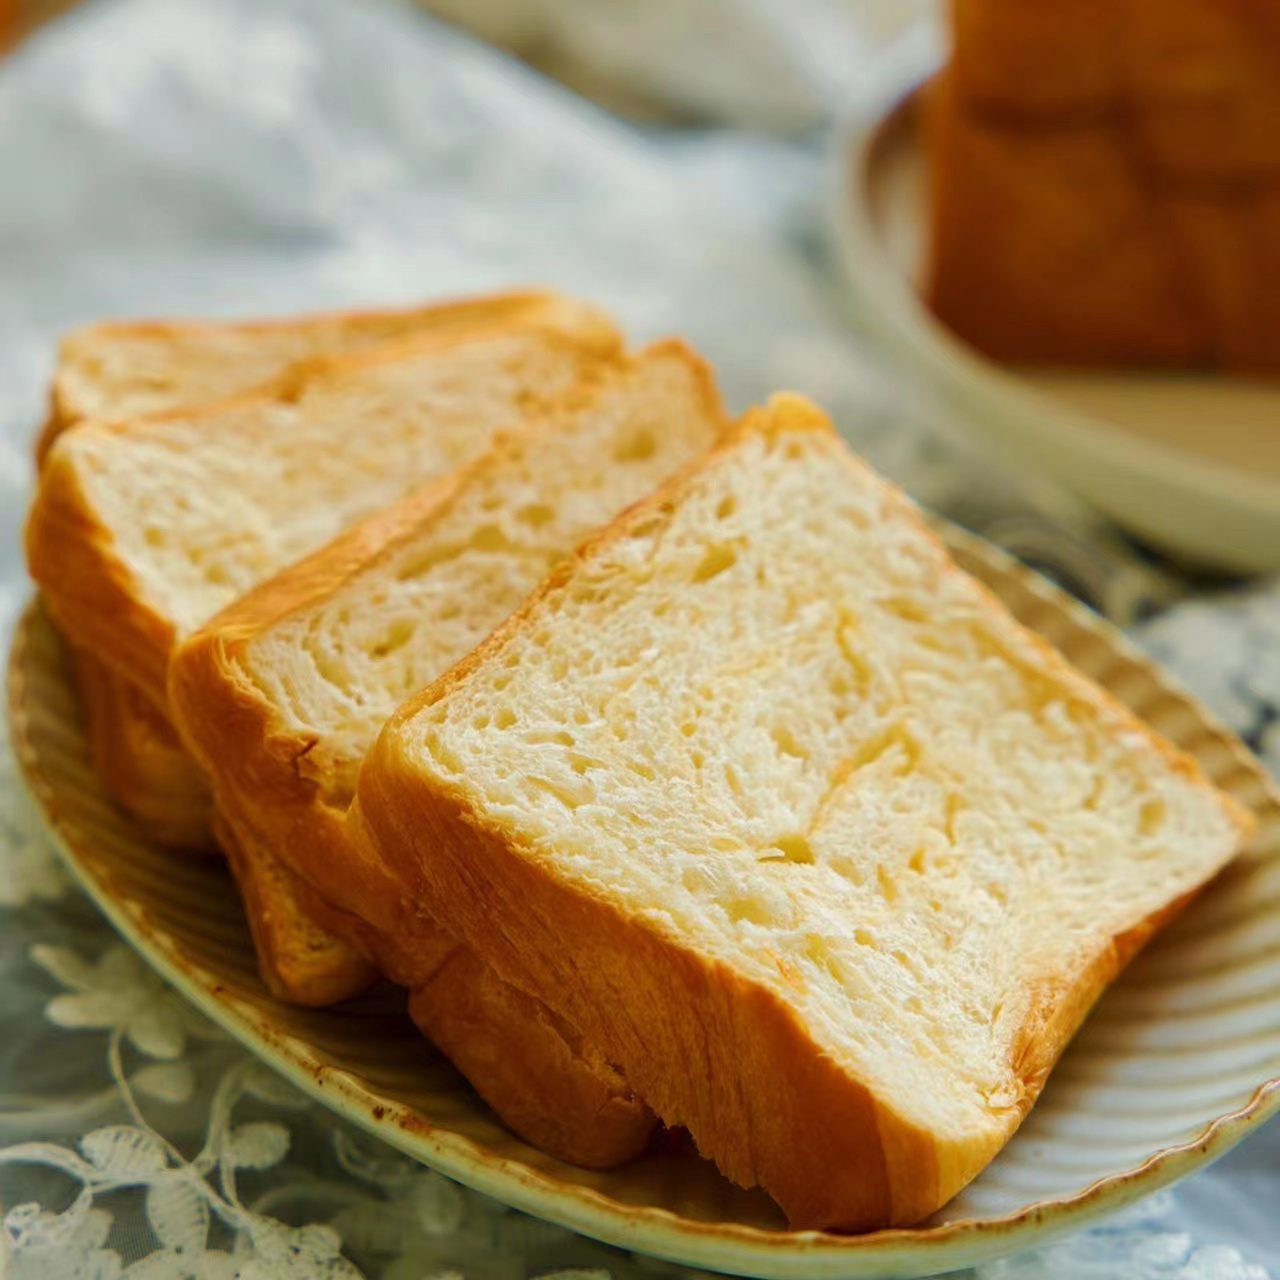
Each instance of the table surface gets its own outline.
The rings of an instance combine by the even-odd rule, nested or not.
[[[1032,531],[1043,559],[1088,557],[1103,584],[1134,565],[1093,522],[1064,529],[1027,497],[1026,487],[957,434],[953,407],[932,401],[848,327],[822,220],[825,139],[814,127],[852,109],[894,34],[921,6],[834,0],[776,1],[700,0],[592,5],[583,0],[491,1],[468,14],[518,49],[541,45],[678,118],[715,122],[708,129],[643,129],[605,114],[500,54],[389,0],[97,0],[41,30],[0,64],[0,511],[0,609],[10,625],[28,592],[18,532],[30,491],[29,441],[41,416],[58,333],[107,314],[253,314],[417,298],[542,280],[611,307],[638,338],[679,331],[708,354],[736,407],[788,385],[822,401],[854,444],[924,501],[998,537]],[[519,1216],[415,1166],[295,1094],[202,1021],[125,949],[58,869],[31,817],[6,754],[0,775],[0,1276],[27,1277],[421,1277],[446,1270],[513,1278],[568,1267],[605,1268],[617,1276],[663,1269]],[[982,1271],[983,1279],[1261,1280],[1280,1263],[1280,1130],[1271,1126],[1212,1169],[1092,1233]],[[1133,631],[1276,769],[1280,769],[1280,583],[1213,589],[1180,582],[1181,598]]]

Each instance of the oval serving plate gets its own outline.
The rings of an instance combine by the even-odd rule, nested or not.
[[[173,984],[255,1053],[335,1111],[452,1178],[525,1211],[610,1243],[690,1265],[750,1276],[788,1278],[910,1277],[948,1271],[1039,1244],[1054,1234],[1077,1228],[1209,1163],[1280,1108],[1280,798],[1258,761],[1116,632],[1054,587],[978,539],[950,529],[946,535],[960,563],[986,581],[1016,614],[1172,740],[1196,755],[1211,778],[1259,815],[1259,839],[1134,964],[1105,997],[1068,1050],[1022,1130],[981,1177],[923,1227],[857,1236],[789,1231],[766,1196],[735,1189],[688,1151],[655,1152],[620,1170],[596,1174],[556,1162],[506,1132],[460,1078],[418,1036],[386,990],[331,1010],[296,1009],[273,1000],[257,978],[242,910],[223,866],[185,860],[176,874],[172,856],[142,840],[108,802],[89,766],[77,705],[61,642],[38,606],[30,608],[16,635],[9,676],[11,728],[22,771],[64,860],[117,928]]]
[[[859,322],[871,335],[938,390],[975,433],[1024,466],[1066,486],[1133,533],[1193,563],[1245,573],[1280,570],[1280,383],[1174,372],[1131,373],[1015,369],[987,360],[932,317],[920,295],[927,258],[928,181],[921,134],[922,87],[938,65],[933,42],[919,42],[864,107],[860,120],[837,143],[831,209],[833,233]]]

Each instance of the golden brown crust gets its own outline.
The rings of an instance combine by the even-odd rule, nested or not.
[[[1004,1108],[994,1108],[991,1128],[947,1144],[911,1125],[830,1060],[778,994],[690,950],[669,926],[635,917],[562,877],[553,861],[536,859],[500,821],[476,807],[464,784],[424,783],[412,756],[411,721],[537,620],[543,602],[574,575],[578,563],[638,529],[666,521],[705,459],[602,530],[550,576],[525,605],[465,659],[395,713],[366,761],[349,821],[354,836],[401,886],[399,896],[351,903],[388,933],[408,927],[396,903],[447,904],[457,936],[507,981],[546,1002],[610,1054],[666,1124],[686,1124],[700,1147],[734,1182],[765,1187],[797,1227],[860,1229],[911,1225],[937,1209],[983,1169],[1020,1123],[1076,1027],[1119,968],[1178,904],[1156,913],[1062,974],[1052,991],[1033,993],[1014,1043],[1022,1094]],[[1077,695],[1102,708],[1119,730],[1142,730],[1185,775],[1208,787],[1196,763],[1157,738],[1126,709],[1072,671],[1055,649],[1043,644],[1038,651],[1045,665]],[[751,431],[835,433],[821,413],[797,397],[777,397],[765,415],[751,414],[718,452],[729,452]],[[1243,839],[1251,823],[1237,805],[1218,797]],[[831,461],[862,472],[862,465],[837,444]]]
[[[494,971],[462,947],[454,947],[432,975],[412,992],[408,1009],[419,1029],[451,1060],[511,1129],[545,1152],[578,1166],[606,1170],[632,1159],[644,1150],[656,1124],[652,1114],[629,1087],[623,1077],[544,1007],[501,980]]]
[[[205,777],[183,747],[168,717],[140,692],[102,666],[89,652],[69,643],[85,716],[92,762],[114,800],[138,823],[152,841],[196,854],[214,852],[210,820],[212,802]]]
[[[273,994],[297,1004],[322,1008],[360,993],[377,978],[377,970],[363,953],[315,922],[313,911],[306,910],[288,871],[259,848],[250,857],[245,843],[222,814],[216,813],[212,821],[218,841],[229,861],[243,899],[262,978]]]

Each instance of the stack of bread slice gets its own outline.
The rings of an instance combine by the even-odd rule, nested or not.
[[[783,396],[730,429],[706,364],[674,339],[631,353],[604,316],[554,295],[519,295],[389,316],[333,317],[266,326],[99,326],[66,346],[53,420],[27,536],[32,573],[80,662],[95,749],[123,803],[193,835],[212,828],[242,890],[264,979],[282,999],[321,1005],[355,993],[379,973],[408,990],[410,1016],[515,1131],[560,1158],[604,1168],[641,1152],[657,1120],[684,1127],[730,1179],[769,1190],[796,1225],[862,1229],[921,1220],[978,1173],[1017,1127],[1082,1016],[1143,940],[1235,853],[1250,824],[1196,769],[1026,631],[951,562],[905,498],[857,463],[816,408]]]

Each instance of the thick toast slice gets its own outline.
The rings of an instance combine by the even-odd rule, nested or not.
[[[73,332],[61,343],[49,417],[36,450],[41,463],[60,431],[81,421],[113,422],[170,416],[255,390],[268,390],[300,362],[367,351],[377,346],[421,337],[447,338],[540,320],[580,330],[589,341],[608,340],[610,325],[595,310],[553,293],[531,291],[449,301],[412,309],[321,314],[266,321],[157,321],[99,323]],[[161,705],[79,646],[72,635],[66,637],[76,657],[93,757],[116,801],[159,843],[202,850],[212,845],[207,815],[209,799],[202,775],[181,747]]]
[[[287,923],[299,913],[288,897],[315,895],[331,905],[377,891],[360,850],[346,841],[345,812],[365,750],[406,693],[430,681],[480,642],[578,541],[711,446],[721,435],[725,420],[707,367],[689,349],[669,341],[588,378],[558,407],[502,440],[487,455],[450,479],[389,508],[236,603],[178,648],[169,673],[172,710],[194,753],[210,772],[220,810],[240,837],[239,875],[258,905],[257,919]],[[414,1017],[513,1128],[579,1163],[615,1163],[636,1119],[612,1084],[594,1101],[585,1087],[572,1091],[579,1102],[569,1108],[563,1072],[590,1053],[539,1003],[505,988],[427,917],[417,920],[411,937],[381,937],[332,906],[318,913],[314,896],[301,908],[412,989]],[[317,964],[316,929],[260,928],[255,934],[264,976],[289,999],[318,1004],[342,991],[340,950],[327,971]]]
[[[665,1122],[683,1125],[735,1183],[764,1186],[796,1226],[865,1229],[916,1223],[943,1204],[992,1160],[1036,1099],[1055,1060],[1098,995],[1150,933],[1232,857],[1251,823],[1200,771],[1018,623],[952,561],[907,498],[859,464],[809,403],[788,395],[749,415],[730,441],[593,539],[476,651],[395,713],[366,760],[350,816],[353,836],[398,891],[347,900],[383,930],[408,933],[404,902],[448,914],[451,929],[503,978],[549,1005],[619,1067]]]

